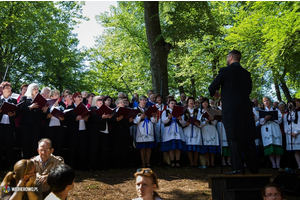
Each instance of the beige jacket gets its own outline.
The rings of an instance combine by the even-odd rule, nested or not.
[[[41,161],[40,156],[36,156],[31,159],[34,163],[36,170],[37,173],[36,180],[37,185],[41,184],[41,183],[40,179],[44,177],[46,175],[48,175],[51,169],[56,167],[59,165],[64,164],[64,161],[62,157],[58,156],[51,155],[47,164],[46,165],[44,169]],[[43,192],[45,191],[49,191],[50,189],[50,188],[47,183],[42,186],[43,188]]]

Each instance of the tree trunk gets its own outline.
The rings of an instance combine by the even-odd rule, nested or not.
[[[193,94],[192,95],[195,99],[195,100],[199,98],[197,98],[196,89],[195,80],[194,75],[191,79],[191,91],[189,91]]]
[[[280,83],[280,87],[281,87],[285,96],[287,100],[287,101],[291,101],[292,99],[288,88],[286,84],[286,82],[284,78],[285,78],[286,72],[287,67],[285,67],[282,74],[279,79]]]
[[[274,84],[275,86],[276,95],[279,102],[283,100],[281,100],[281,95],[278,82],[275,78]]]
[[[149,47],[151,54],[151,59],[150,63],[152,75],[152,84],[154,93],[161,93],[165,100],[167,95],[169,94],[168,85],[168,78],[167,63],[168,55],[172,46],[171,44],[165,42],[165,41],[161,34],[161,29],[159,15],[159,2],[155,1],[144,1],[144,13],[146,29],[147,39]]]
[[[285,81],[284,80],[280,82],[282,83],[280,85],[287,100],[287,101],[291,101],[292,99],[292,97],[291,96],[288,88]]]

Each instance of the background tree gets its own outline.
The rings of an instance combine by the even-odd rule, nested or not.
[[[83,85],[87,72],[83,65],[84,56],[77,48],[78,40],[72,32],[74,26],[78,23],[78,19],[84,19],[81,13],[82,3],[74,2],[36,2],[14,1],[0,2],[0,5],[0,65],[0,78],[3,79],[6,69],[8,69],[5,80],[10,81],[16,89],[24,82],[36,82],[40,84],[62,89],[66,87],[71,88],[86,89],[91,87]]]
[[[294,45],[300,42],[299,41],[299,2],[247,2],[240,7],[236,16],[236,25],[229,29],[229,34],[226,41],[239,48],[242,49],[245,56],[244,61],[249,68],[254,78],[254,91],[260,90],[262,94],[273,96],[271,86],[274,85],[276,90],[276,95],[278,100],[290,100],[299,86],[299,55],[299,45]],[[280,87],[285,96],[284,98],[281,96]]]

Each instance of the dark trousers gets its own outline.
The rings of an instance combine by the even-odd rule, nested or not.
[[[88,152],[87,147],[88,149],[87,140],[87,131],[83,130],[81,131],[73,131],[71,135],[70,136],[70,150],[69,148],[70,154],[70,164],[73,169],[78,170],[86,170],[88,167]]]
[[[45,132],[46,138],[50,139],[52,143],[52,147],[54,148],[54,155],[61,156],[62,156],[63,139],[64,139],[65,128],[60,126],[54,126],[52,127],[48,127]]]
[[[112,137],[113,145],[112,143],[113,149],[114,167],[119,168],[125,168],[129,167],[129,147],[131,139],[130,135],[128,134],[114,134]]]
[[[111,166],[110,163],[110,159],[109,161],[110,156],[109,147],[111,144],[111,136],[109,132],[109,134],[101,133],[100,131],[100,148],[100,169],[107,169]]]
[[[101,144],[100,146],[101,140],[101,135],[104,134],[99,132],[101,131],[90,131],[89,134],[89,140],[90,154],[89,169],[95,170],[99,170],[100,169],[101,157],[100,152]]]
[[[11,167],[13,163],[11,162],[14,160],[13,157],[13,129],[11,125],[9,124],[0,124],[0,167],[5,168]],[[4,163],[3,156],[3,154],[6,158]],[[3,149],[4,147],[4,151]]]
[[[259,162],[255,144],[254,140],[252,141],[242,141],[233,139],[229,138],[231,139],[228,139],[228,143],[231,153],[231,159],[232,169],[235,170],[244,170],[244,160],[246,164],[248,166],[247,167],[251,173],[258,173],[259,166]],[[244,159],[243,158],[244,155]]]
[[[35,124],[22,124],[21,128],[22,130],[22,135],[23,141],[22,145],[23,157],[25,159],[29,159],[38,154],[37,150],[38,146],[38,142],[40,139],[40,135],[41,127]]]

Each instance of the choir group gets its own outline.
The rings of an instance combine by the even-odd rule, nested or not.
[[[215,166],[215,155],[222,155],[222,165],[230,165],[230,153],[222,120],[214,118],[208,114],[208,109],[217,109],[222,110],[222,99],[216,101],[200,96],[198,100],[181,93],[179,103],[172,96],[168,96],[166,102],[161,95],[155,95],[152,90],[148,91],[147,96],[134,95],[130,100],[125,93],[120,92],[116,100],[109,96],[97,96],[93,93],[81,92],[73,93],[66,88],[61,95],[58,90],[44,87],[39,94],[39,87],[36,83],[22,85],[20,95],[15,97],[12,93],[12,88],[10,82],[2,82],[0,92],[1,96],[0,107],[0,167],[10,168],[14,162],[21,157],[28,159],[37,154],[37,143],[42,138],[49,138],[52,142],[55,151],[54,155],[64,156],[67,163],[75,169],[90,170],[108,169],[112,167],[125,168],[130,166],[133,155],[130,147],[134,147],[139,150],[140,158],[133,158],[141,161],[140,166],[145,167],[151,167],[150,160],[153,149],[162,153],[161,160],[173,167],[178,167],[183,164],[180,160],[181,154],[187,154],[190,166],[204,169],[210,166]],[[300,170],[300,121],[299,114],[300,100],[290,101],[286,104],[283,102],[271,104],[270,98],[264,97],[260,106],[257,99],[253,99],[253,116],[255,120],[257,129],[257,138],[256,143],[258,147],[262,147],[264,156],[268,156],[274,169],[288,165],[281,160],[282,155],[288,151],[292,151],[297,164]],[[21,154],[18,159],[13,151],[18,142],[21,148]],[[40,106],[36,100],[40,94],[48,102]],[[78,111],[83,105],[87,110],[84,114]],[[63,149],[68,147],[68,154],[63,154]],[[180,113],[176,112],[179,107],[183,108]],[[16,105],[13,110],[8,104]],[[125,115],[125,107],[130,109]]]

